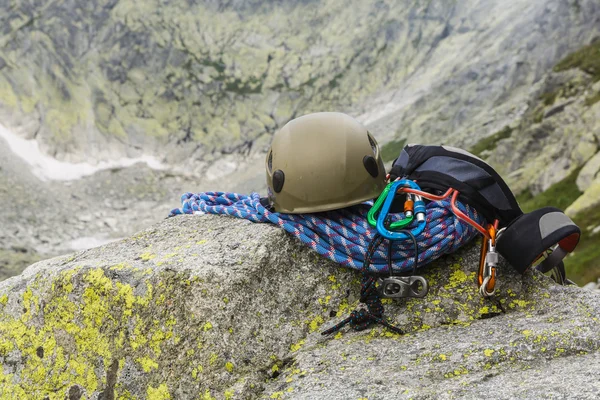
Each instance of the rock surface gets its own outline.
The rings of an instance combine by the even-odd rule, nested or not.
[[[575,200],[565,211],[567,215],[570,215],[571,217],[579,215],[580,216],[585,215],[585,213],[597,209],[600,204],[600,178],[596,178],[580,197]]]
[[[23,398],[136,398],[167,399],[324,398],[341,399],[450,398],[457,397],[532,398],[547,397],[594,398],[600,389],[597,378],[599,338],[600,294],[575,287],[560,287],[540,274],[517,275],[505,264],[501,264],[497,296],[493,302],[479,297],[474,282],[479,249],[472,245],[423,269],[432,289],[426,298],[385,303],[386,315],[407,333],[399,336],[377,326],[359,333],[347,331],[325,338],[318,331],[344,319],[357,303],[359,287],[358,274],[325,260],[277,227],[227,217],[206,215],[173,217],[132,237],[94,249],[33,264],[22,275],[0,282],[0,397]]]
[[[598,151],[598,142],[600,138],[600,102],[589,104],[587,100],[594,91],[593,77],[574,68],[567,71],[551,72],[532,90],[527,111],[515,127],[509,137],[499,141],[495,148],[489,150],[487,159],[507,181],[513,191],[517,193],[528,191],[535,195],[539,194],[588,163],[590,166],[581,171],[580,185],[589,187],[596,172],[594,156]]]

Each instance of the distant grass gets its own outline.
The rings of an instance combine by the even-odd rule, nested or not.
[[[583,285],[588,282],[597,280],[600,276],[600,233],[592,235],[589,229],[600,225],[600,208],[575,217],[574,222],[580,227],[582,234],[580,241],[575,251],[564,260],[568,278],[574,281],[579,285]],[[528,190],[516,197],[524,212],[529,212],[547,206],[553,206],[563,210],[573,203],[582,193],[578,188],[575,182],[581,168],[578,168],[562,180],[553,185],[548,189],[534,197]]]
[[[576,179],[581,169],[582,168],[578,168],[562,180],[552,185],[545,191],[534,197],[529,191],[527,191],[517,196],[517,200],[524,212],[529,212],[547,206],[552,206],[564,210],[574,202],[582,193],[576,185]]]
[[[586,106],[590,106],[600,101],[600,92],[596,93],[596,94],[586,98],[585,103]]]
[[[583,285],[591,281],[596,281],[600,276],[600,232],[593,235],[589,229],[600,225],[600,209],[596,208],[591,211],[584,214],[586,215],[579,215],[574,218],[574,222],[579,226],[582,231],[582,235],[579,243],[573,254],[565,258],[565,267],[567,272],[567,276],[578,284]]]
[[[1,281],[10,277],[18,275],[28,266],[40,260],[42,257],[37,254],[24,251],[18,251],[6,249],[0,249],[0,281]]]
[[[515,196],[517,201],[524,212],[526,212],[531,211],[526,209],[525,209],[524,205],[527,205],[534,197],[530,190],[529,191],[528,189],[518,195]]]
[[[547,92],[540,95],[539,98],[543,101],[544,105],[548,106],[554,104],[555,101],[559,93],[559,90],[556,90],[552,92]]]
[[[571,81],[567,82],[560,85],[552,91],[543,93],[539,95],[539,99],[543,102],[544,106],[549,106],[554,104],[557,97],[561,97],[568,98],[573,97],[579,94],[582,85],[580,81],[576,80]]]
[[[577,68],[591,75],[592,75],[594,81],[600,81],[600,40],[596,40],[596,41],[570,54],[564,58],[554,67],[554,71],[558,72],[574,68]]]
[[[503,129],[481,140],[472,147],[469,151],[476,156],[480,157],[483,152],[487,150],[492,150],[496,148],[497,144],[500,140],[505,139],[511,136],[512,130],[513,129],[506,125]]]
[[[534,114],[533,119],[534,123],[541,123],[543,119],[544,115],[544,109],[540,110]]]
[[[382,146],[381,151],[383,162],[387,162],[395,160],[400,154],[401,150],[403,149],[406,144],[405,138],[400,140],[394,140],[389,142]]]

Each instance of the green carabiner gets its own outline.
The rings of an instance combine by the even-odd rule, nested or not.
[[[384,189],[373,205],[369,211],[367,215],[368,223],[373,227],[377,227],[377,215],[382,207],[390,191],[391,186],[395,182],[390,182]],[[394,222],[390,224],[389,229],[402,229],[409,225],[413,221],[414,217],[413,215],[410,215],[401,220]],[[395,196],[395,192],[393,195]]]

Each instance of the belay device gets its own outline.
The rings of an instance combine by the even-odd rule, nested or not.
[[[401,178],[416,181],[423,191],[402,188],[404,192],[417,194],[429,199],[437,199],[452,196],[453,205],[456,199],[472,206],[483,215],[488,223],[486,228],[460,215],[460,211],[453,209],[457,216],[472,225],[484,236],[481,251],[478,279],[481,294],[487,298],[495,292],[496,268],[499,252],[518,272],[522,273],[543,256],[548,256],[536,268],[543,272],[553,271],[553,278],[560,284],[571,283],[566,278],[562,259],[576,248],[580,235],[580,229],[560,209],[547,207],[526,214],[522,212],[514,196],[506,184],[493,168],[481,159],[462,149],[446,146],[407,145],[393,164],[390,174],[391,181]]]
[[[389,183],[368,212],[367,219],[370,225],[377,228],[378,234],[373,241],[383,238],[389,240],[388,257],[391,257],[392,248],[391,241],[412,239],[415,251],[415,258],[412,275],[407,277],[393,276],[391,258],[388,267],[389,277],[378,280],[379,295],[384,298],[424,297],[428,292],[428,283],[424,278],[415,275],[418,264],[418,245],[415,238],[424,231],[427,223],[426,218],[426,209],[424,201],[419,195],[413,200],[412,195],[408,194],[404,207],[404,219],[388,223],[388,217],[397,192],[406,188],[418,191],[422,190],[416,183],[410,180],[401,179]],[[417,222],[417,226],[411,230],[406,229],[415,218]]]

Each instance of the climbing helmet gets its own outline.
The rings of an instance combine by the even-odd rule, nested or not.
[[[375,139],[362,124],[346,114],[335,112],[321,112],[302,116],[290,121],[275,134],[265,162],[269,202],[276,212],[289,213],[311,213],[337,209],[357,204],[377,197],[386,185],[385,170],[379,147]]]

